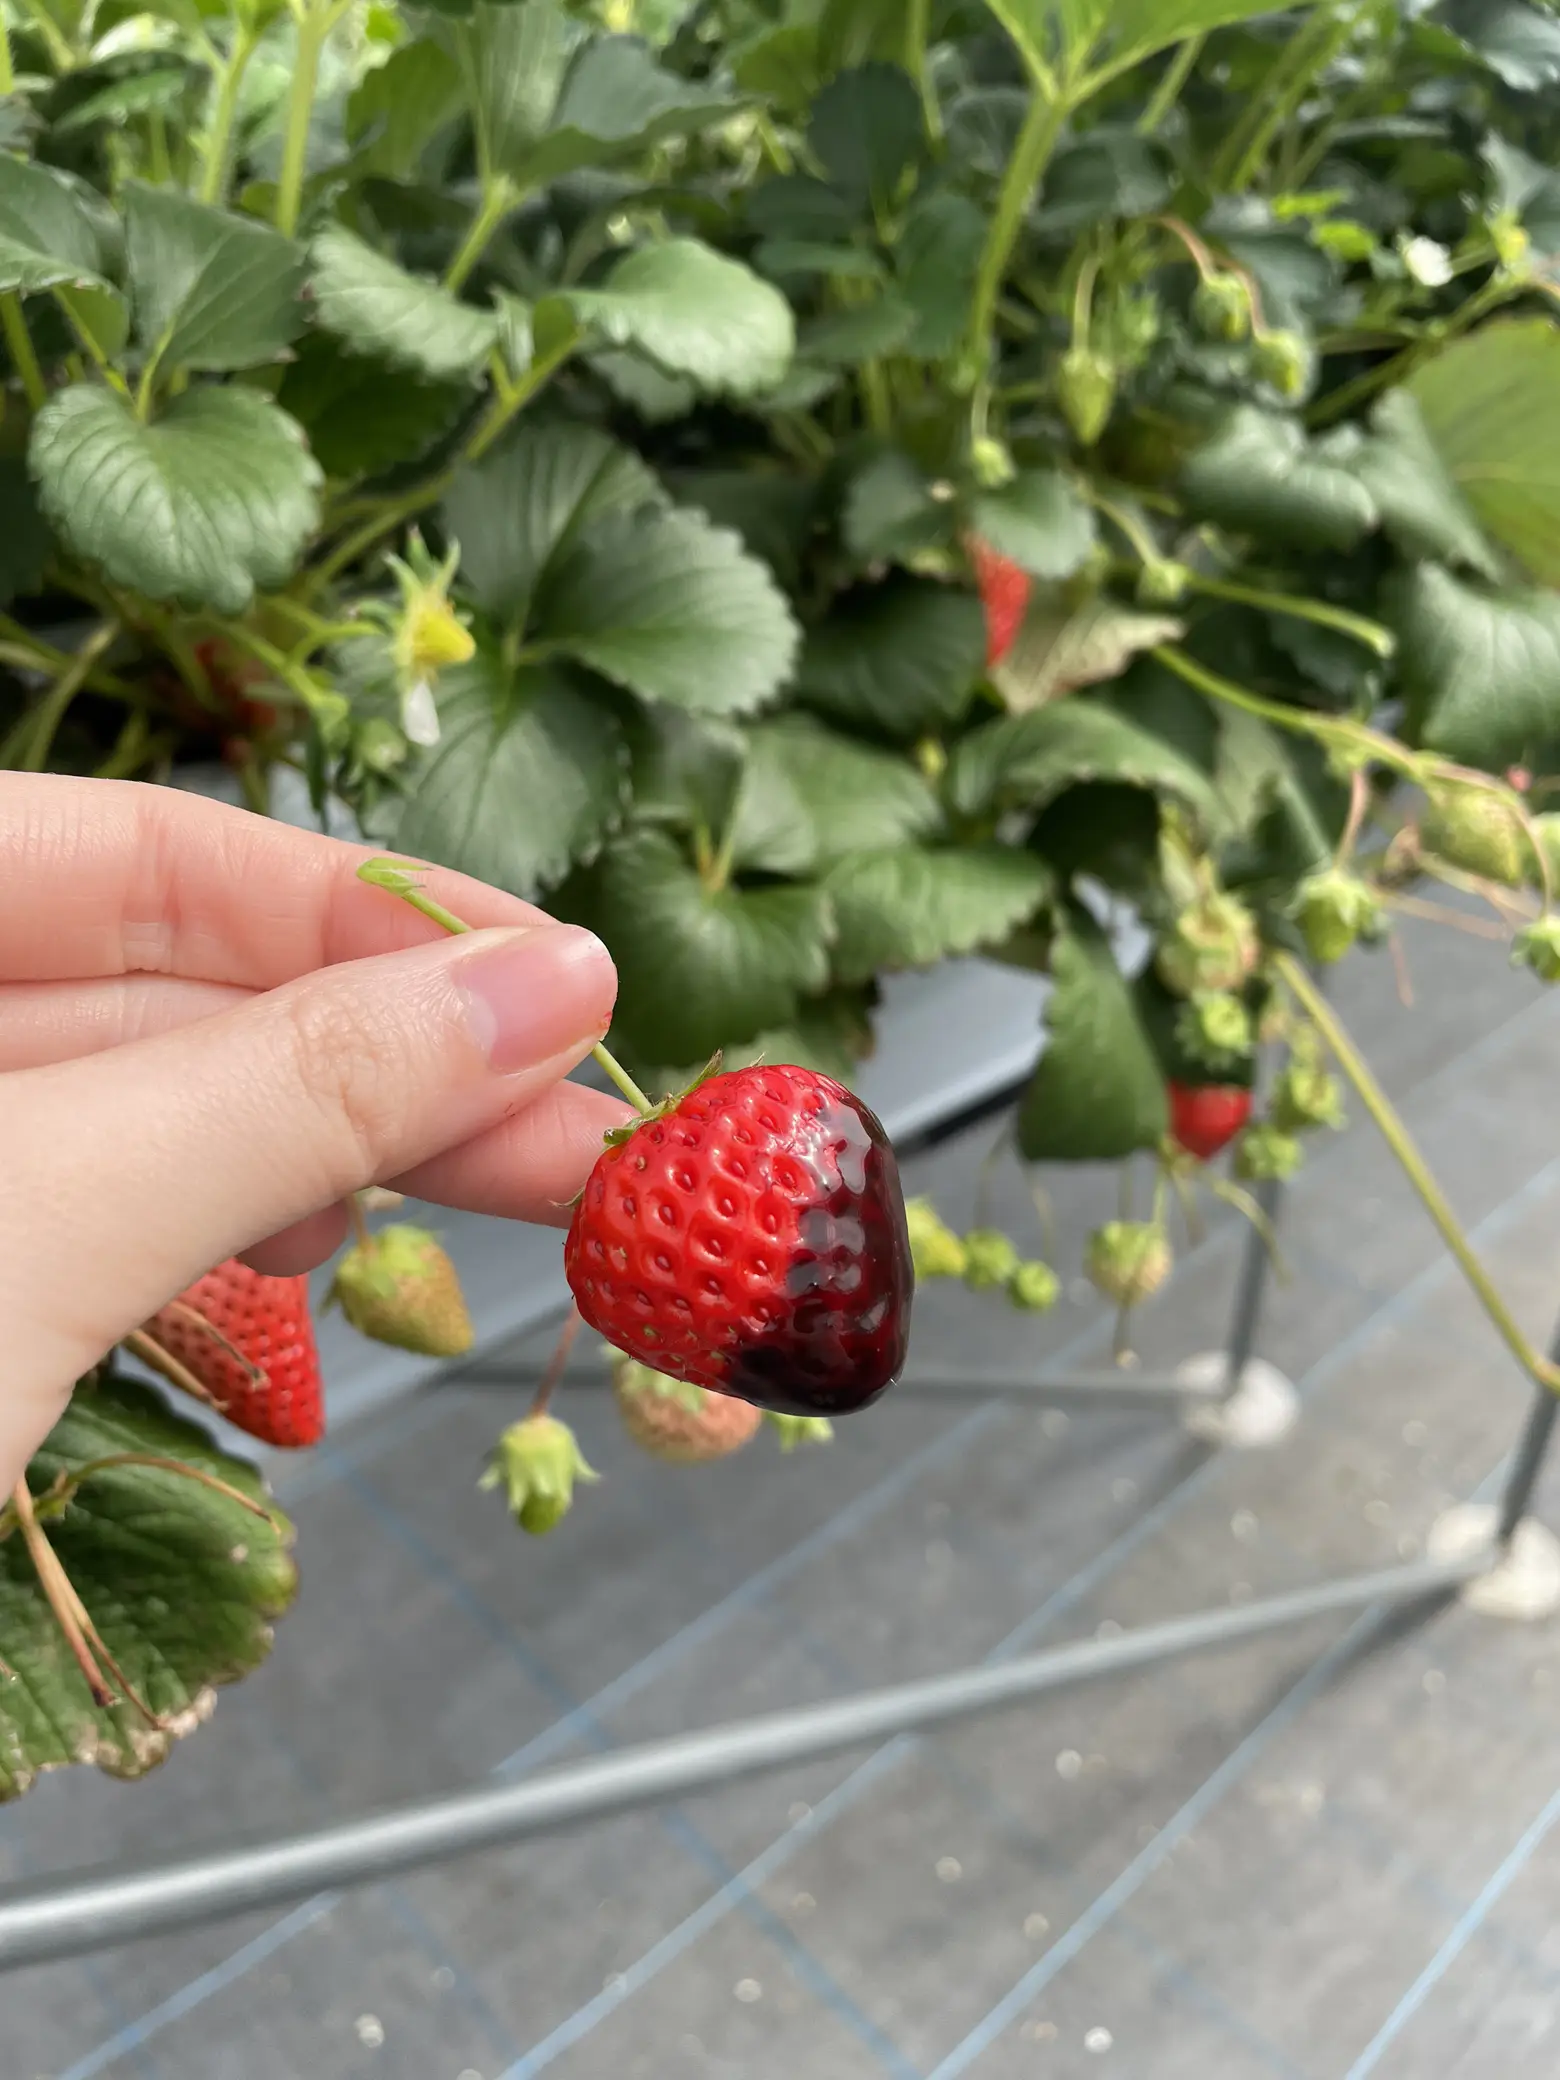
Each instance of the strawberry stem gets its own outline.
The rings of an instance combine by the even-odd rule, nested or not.
[[[179,1299],[171,1302],[160,1312],[173,1315],[217,1345],[220,1350],[243,1370],[254,1384],[262,1386],[266,1385],[266,1376],[262,1368],[242,1352],[200,1311]],[[142,1332],[150,1335],[150,1330]]]
[[[130,1332],[123,1340],[126,1347],[145,1364],[181,1390],[222,1416],[227,1413],[227,1405],[214,1394],[186,1367],[155,1338],[143,1330]]]
[[[360,1194],[353,1193],[349,1198],[348,1206],[354,1240],[357,1247],[367,1250],[371,1245],[371,1238]]]
[[[17,1520],[43,1592],[68,1647],[85,1680],[95,1706],[108,1710],[117,1702],[93,1656],[78,1615],[80,1607],[64,1569],[37,1520],[30,1490],[24,1476],[18,1480],[11,1494]]]
[[[85,1463],[75,1470],[65,1496],[67,1500],[88,1480],[98,1474],[126,1467],[147,1468],[194,1481],[227,1499],[275,1529],[279,1527],[277,1516],[260,1502],[229,1483],[192,1464],[173,1458],[153,1454],[120,1453]]]
[[[567,1368],[573,1345],[583,1324],[577,1307],[571,1306],[539,1384],[528,1413],[533,1418],[545,1414]]]
[[[1542,1357],[1523,1333],[1469,1243],[1432,1173],[1348,1032],[1302,964],[1290,954],[1279,953],[1274,964],[1286,986],[1308,1014],[1383,1135],[1499,1335],[1527,1375],[1553,1392],[1560,1392],[1560,1369]]]
[[[358,869],[358,879],[397,896],[451,934],[465,933],[473,929],[425,892],[421,884],[406,867],[392,860],[381,858],[367,861]],[[651,1101],[603,1045],[598,1043],[591,1051],[592,1057],[610,1078],[625,1098],[642,1114],[648,1116],[656,1109]]]

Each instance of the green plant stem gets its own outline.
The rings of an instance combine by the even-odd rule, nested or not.
[[[28,331],[19,296],[14,292],[0,293],[0,327],[15,370],[29,404],[35,412],[47,401],[47,387]]]
[[[1212,177],[1217,191],[1242,192],[1260,168],[1274,136],[1291,115],[1313,80],[1322,72],[1355,31],[1357,11],[1352,5],[1338,10],[1319,7],[1282,50],[1240,122],[1235,125],[1215,161]]]
[[[97,660],[119,634],[118,620],[105,623],[88,638],[52,684],[33,718],[21,764],[21,770],[37,773],[43,770],[59,727],[72,701],[81,689]]]
[[[1222,580],[1207,578],[1193,570],[1188,582],[1194,589],[1209,596],[1326,627],[1355,640],[1383,659],[1390,658],[1396,650],[1396,638],[1386,627],[1367,618],[1313,599],[1285,595]]]
[[[241,23],[235,29],[231,52],[222,67],[211,126],[204,145],[201,177],[198,192],[199,199],[209,205],[219,205],[226,199],[235,124],[243,80],[259,41],[251,28]]]
[[[1239,709],[1291,733],[1308,736],[1350,759],[1373,759],[1415,781],[1422,777],[1423,761],[1388,737],[1352,720],[1321,716],[1262,697],[1210,671],[1175,646],[1163,645],[1152,648],[1149,655],[1208,697]]]
[[[1499,1335],[1530,1378],[1560,1392],[1560,1373],[1526,1338],[1473,1250],[1422,1155],[1349,1034],[1301,962],[1291,954],[1278,953],[1274,964],[1282,981],[1312,1021],[1381,1132]]]
[[[928,138],[935,142],[940,140],[942,133],[941,115],[928,65],[931,7],[930,0],[904,0],[905,12],[903,56],[904,69],[916,84],[921,97],[924,125]]]
[[[0,95],[10,95],[14,90],[14,68],[9,36],[9,27],[4,7],[0,4]]]
[[[1057,146],[1069,112],[1065,97],[1046,93],[1038,84],[1010,159],[979,264],[972,303],[968,341],[968,359],[979,380],[984,380],[989,366],[992,332],[998,298],[1034,192]]]
[[[515,186],[505,175],[499,174],[485,185],[482,203],[460,247],[451,262],[444,278],[444,286],[453,293],[463,285],[482,256],[495,233],[519,198]]]
[[[358,870],[358,879],[397,896],[449,933],[462,935],[473,928],[426,893],[407,864],[381,857],[364,863]],[[641,1113],[647,1115],[656,1110],[651,1101],[603,1045],[599,1044],[591,1049],[592,1057],[610,1078],[625,1098]]]
[[[1155,90],[1137,125],[1138,134],[1149,135],[1156,131],[1178,99],[1185,84],[1201,53],[1205,40],[1204,35],[1196,35],[1181,44]]]
[[[1502,304],[1525,292],[1529,285],[1497,276],[1438,325],[1432,336],[1418,338],[1391,357],[1319,399],[1306,414],[1308,426],[1328,426],[1379,389],[1389,387],[1410,374],[1419,361],[1436,352]]]
[[[300,216],[319,63],[336,15],[328,0],[302,0],[297,13],[297,42],[273,221],[277,229],[289,237],[296,233]]]

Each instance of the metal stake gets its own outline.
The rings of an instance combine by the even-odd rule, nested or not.
[[[526,1779],[414,1801],[388,1811],[275,1841],[129,1869],[112,1867],[0,1890],[0,1970],[42,1963],[311,1896],[318,1891],[376,1881],[417,1867],[668,1800],[789,1765],[960,1720],[1066,1687],[1362,1606],[1411,1604],[1448,1594],[1489,1567],[1494,1551],[1486,1547],[1443,1561],[1424,1561],[1348,1577],[1243,1605],[1221,1608],[833,1701],[642,1744]]]
[[[1497,1536],[1502,1547],[1508,1545],[1528,1512],[1560,1411],[1560,1396],[1543,1385],[1536,1386],[1527,1422],[1500,1503]],[[1556,1336],[1550,1356],[1560,1353],[1560,1333]]]
[[[1237,1392],[1254,1351],[1271,1265],[1268,1237],[1275,1233],[1283,1197],[1283,1186],[1276,1178],[1259,1182],[1255,1196],[1267,1226],[1266,1233],[1254,1222],[1248,1229],[1233,1313],[1224,1388],[1225,1399]]]

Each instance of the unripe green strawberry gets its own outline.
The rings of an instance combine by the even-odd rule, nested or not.
[[[1186,1006],[1184,1021],[1178,1021],[1178,1033],[1202,1060],[1249,1053],[1252,1042],[1252,1025],[1250,1013],[1242,999],[1228,991],[1198,992]]]
[[[1180,912],[1159,945],[1155,966],[1168,989],[1188,998],[1204,993],[1237,991],[1249,979],[1260,957],[1260,939],[1255,921],[1246,906],[1233,896],[1218,893],[1202,898]]]
[[[1159,1224],[1114,1220],[1103,1225],[1090,1239],[1085,1268],[1089,1278],[1101,1292],[1124,1308],[1135,1307],[1159,1291],[1170,1274],[1174,1260],[1168,1239]]]
[[[1542,853],[1547,866],[1551,890],[1560,895],[1560,812],[1546,812],[1533,817],[1530,822],[1531,835]],[[1530,845],[1526,870],[1527,879],[1536,884],[1539,880],[1538,864]]]
[[[1009,1237],[996,1229],[973,1229],[964,1236],[966,1263],[963,1280],[972,1291],[989,1290],[1006,1286],[1019,1265],[1018,1252]]]
[[[1110,419],[1116,395],[1116,375],[1113,365],[1102,355],[1088,347],[1074,345],[1063,356],[1056,371],[1055,386],[1057,401],[1064,417],[1081,446],[1089,449],[1097,443]]]
[[[385,1228],[349,1248],[338,1265],[330,1296],[358,1332],[388,1345],[430,1356],[458,1356],[470,1349],[474,1339],[473,1326],[455,1267],[434,1234],[406,1223]]]
[[[1560,916],[1546,915],[1527,927],[1515,937],[1512,947],[1512,965],[1525,966],[1546,983],[1560,982]]]
[[[485,1490],[503,1488],[509,1508],[522,1529],[531,1535],[542,1535],[554,1528],[570,1509],[576,1484],[600,1479],[584,1458],[572,1430],[558,1418],[535,1413],[510,1426],[502,1435],[478,1486]]]
[[[753,1404],[665,1376],[619,1353],[612,1364],[615,1397],[626,1431],[648,1455],[674,1465],[701,1464],[730,1456],[750,1442],[762,1425],[763,1413]]]
[[[1373,936],[1383,921],[1382,907],[1372,888],[1359,877],[1338,866],[1331,866],[1304,879],[1297,892],[1293,911],[1310,956],[1317,964],[1328,965],[1342,958],[1361,936]]]
[[[1306,342],[1293,332],[1281,330],[1262,334],[1256,339],[1253,356],[1254,369],[1260,378],[1286,399],[1296,399],[1303,395],[1310,382],[1314,363]]]
[[[1005,443],[990,436],[980,436],[971,442],[971,467],[978,483],[986,490],[1000,489],[1012,481],[1016,472],[1011,454]]]
[[[1206,338],[1232,344],[1246,337],[1252,326],[1252,310],[1250,294],[1245,281],[1237,274],[1220,270],[1201,279],[1194,293],[1191,306],[1193,321]]]
[[[966,1268],[966,1250],[959,1238],[938,1216],[930,1200],[923,1197],[907,1201],[905,1211],[913,1264],[917,1280],[939,1277],[963,1278]]]
[[[1295,1174],[1303,1162],[1303,1149],[1298,1139],[1268,1122],[1248,1128],[1237,1145],[1234,1163],[1235,1175],[1248,1182],[1286,1181]]]
[[[1007,1296],[1014,1307],[1022,1311],[1040,1313],[1047,1312],[1055,1305],[1060,1293],[1060,1282],[1054,1270],[1047,1264],[1037,1259],[1019,1263],[1007,1282]]]
[[[1289,1063],[1276,1080],[1269,1109],[1271,1123],[1281,1134],[1292,1134],[1307,1128],[1322,1127],[1340,1130],[1345,1123],[1341,1087],[1337,1079],[1319,1063],[1296,1060]]]
[[[767,1411],[763,1420],[776,1432],[781,1451],[788,1453],[800,1446],[822,1445],[831,1441],[834,1435],[833,1424],[826,1418],[804,1417]]]
[[[1148,605],[1175,605],[1183,599],[1192,574],[1185,564],[1169,558],[1158,558],[1144,563],[1138,575],[1136,588],[1139,601]]]
[[[1152,292],[1123,292],[1096,310],[1093,329],[1096,337],[1121,367],[1134,370],[1142,365],[1160,336],[1161,326],[1160,307]]]
[[[1423,850],[1467,872],[1508,887],[1522,884],[1532,860],[1519,815],[1505,798],[1494,791],[1470,786],[1455,786],[1433,791],[1419,830]]]

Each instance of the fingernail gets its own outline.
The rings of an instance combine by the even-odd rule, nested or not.
[[[610,1022],[616,991],[615,969],[605,946],[592,934],[573,925],[553,924],[481,935],[489,943],[475,948],[455,967],[454,980],[465,1001],[470,1030],[492,1067],[501,1074],[510,1074],[578,1048],[581,1054],[598,1040]]]

